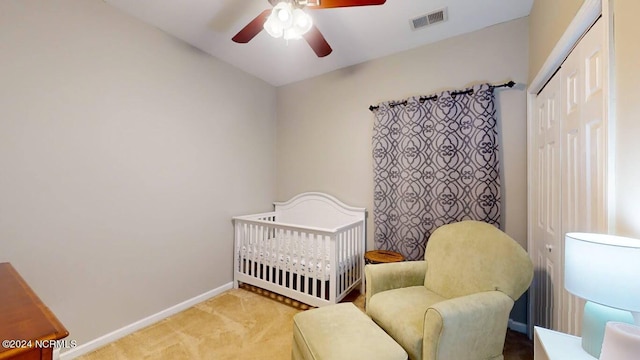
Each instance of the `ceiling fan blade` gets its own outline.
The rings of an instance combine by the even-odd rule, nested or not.
[[[324,57],[328,55],[332,52],[332,49],[324,37],[316,26],[314,24],[308,32],[303,35],[304,38],[319,58],[320,57]]]
[[[377,5],[383,5],[387,0],[320,0],[320,4],[316,6],[311,5],[307,8],[312,9],[322,9],[344,7],[364,6]]]
[[[264,11],[255,18],[250,22],[231,39],[237,43],[247,43],[263,30],[264,23],[265,23],[272,10],[270,9]]]

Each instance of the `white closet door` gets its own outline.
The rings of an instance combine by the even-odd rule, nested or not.
[[[534,188],[535,197],[531,197],[536,211],[534,216],[533,233],[537,241],[536,252],[534,261],[536,270],[535,292],[535,325],[555,329],[559,327],[560,311],[560,299],[561,289],[557,277],[562,274],[561,264],[560,193],[560,184],[557,180],[560,175],[561,154],[560,141],[561,79],[557,76],[551,79],[536,99],[535,124],[535,132],[536,156],[534,168],[537,170],[531,183]]]
[[[606,185],[606,135],[603,87],[603,78],[605,56],[603,52],[604,36],[603,21],[598,21],[583,38],[565,61],[559,73],[562,78],[564,96],[563,109],[562,144],[563,151],[562,164],[562,233],[575,231],[588,232],[607,232]],[[563,313],[560,330],[576,335],[580,333],[584,301],[563,290],[563,304],[566,309]]]
[[[533,306],[535,325],[579,335],[581,324],[583,301],[564,291],[564,234],[572,231],[595,232],[605,232],[607,228],[606,185],[606,153],[607,149],[603,83],[606,57],[603,48],[605,43],[603,21],[598,21],[585,35],[570,54],[557,72],[536,98],[531,138],[534,156],[532,168],[536,170],[536,174],[530,174],[531,208],[534,212],[532,229],[535,270]]]

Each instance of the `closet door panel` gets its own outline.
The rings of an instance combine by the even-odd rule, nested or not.
[[[584,232],[606,232],[606,134],[603,89],[603,47],[604,43],[602,21],[598,21],[578,44],[562,65],[559,74],[562,79],[564,103],[562,123],[562,170],[561,174],[562,190],[561,214],[562,233],[577,231]],[[569,293],[563,287],[561,296],[564,309],[561,322],[560,330],[575,335],[580,335],[582,324],[582,310],[585,302]],[[564,255],[564,239],[562,239],[562,252]]]
[[[568,232],[577,231],[584,228],[586,200],[584,196],[585,189],[584,168],[584,130],[581,124],[581,107],[584,101],[584,73],[578,45],[564,62],[557,76],[561,78],[563,90],[562,128],[563,150],[561,180],[562,187],[561,218],[563,234]],[[574,297],[563,288],[561,298],[565,310],[562,314],[561,323],[558,330],[575,335],[581,327],[580,320],[573,315],[583,306],[578,298]],[[562,252],[564,255],[564,239],[562,239]],[[564,279],[561,280],[564,288]]]
[[[588,204],[584,230],[592,232],[607,232],[606,177],[606,155],[607,151],[604,103],[604,52],[603,48],[604,40],[604,31],[602,21],[598,21],[580,42],[580,56],[584,74],[584,88],[581,109],[581,125],[584,132],[585,176],[585,200]]]
[[[562,291],[558,277],[561,272],[560,245],[561,230],[560,215],[560,195],[561,187],[557,180],[560,175],[560,107],[561,91],[559,78],[553,78],[539,95],[536,100],[536,115],[537,131],[535,142],[537,156],[535,167],[538,171],[536,176],[538,180],[532,185],[535,196],[533,205],[536,210],[536,218],[533,233],[536,239],[536,276],[534,293],[536,294],[536,308],[535,325],[550,328],[557,328],[560,320],[561,306],[560,296]]]

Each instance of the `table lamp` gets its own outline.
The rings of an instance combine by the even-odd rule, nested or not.
[[[606,329],[601,352],[599,360],[637,360],[640,356],[640,327],[620,322],[608,322],[606,325]]]
[[[628,322],[640,327],[640,282],[638,278],[640,271],[640,240],[612,235],[588,233],[567,233],[565,237],[565,246],[564,259],[565,263],[564,284],[567,291],[587,301],[584,310],[582,333],[582,346],[585,351],[596,358],[600,356],[603,338],[607,321]]]

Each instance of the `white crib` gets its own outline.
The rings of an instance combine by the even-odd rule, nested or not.
[[[331,195],[315,192],[308,192],[297,195],[287,202],[276,202],[274,212],[234,217],[235,238],[234,255],[234,286],[238,287],[239,282],[256,286],[285,296],[316,307],[337,303],[359,285],[364,294],[364,277],[365,227],[366,209],[347,206]]]

